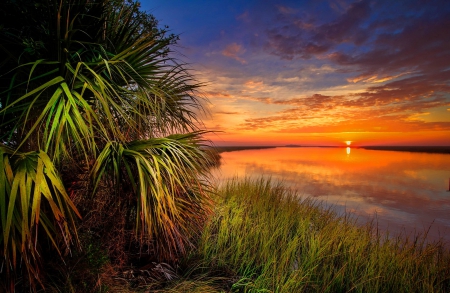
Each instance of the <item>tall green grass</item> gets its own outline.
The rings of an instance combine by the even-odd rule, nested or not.
[[[427,243],[424,238],[418,237],[411,239],[392,237],[377,232],[376,225],[368,224],[362,227],[355,224],[355,219],[349,216],[339,216],[330,209],[325,209],[311,199],[301,200],[297,194],[279,184],[263,179],[231,180],[219,189],[216,207],[199,240],[198,249],[185,261],[192,266],[194,262],[198,269],[193,271],[199,272],[222,281],[208,283],[208,292],[450,292],[450,254],[442,242]]]

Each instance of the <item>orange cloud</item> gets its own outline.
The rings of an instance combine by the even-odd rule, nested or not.
[[[262,81],[253,81],[251,80],[246,82],[245,81],[244,86],[245,86],[252,89],[260,87],[264,84]]]
[[[241,112],[225,111],[218,111],[214,113],[219,114],[231,115],[242,114]]]
[[[224,98],[229,99],[234,97],[230,94],[222,92],[216,91],[205,91],[207,92],[203,92],[203,95],[208,98],[210,99],[213,98]]]
[[[238,43],[233,43],[229,45],[222,51],[222,55],[236,60],[243,64],[245,64],[248,62],[239,56],[245,53],[245,49],[240,45],[236,44]]]
[[[376,74],[374,75],[360,75],[356,77],[352,78],[348,78],[347,81],[352,83],[356,83],[360,81],[362,81],[367,83],[371,82],[376,83],[381,83],[395,79],[405,75],[411,74],[414,72],[409,71],[407,72],[402,73],[395,75],[385,75],[381,76]]]

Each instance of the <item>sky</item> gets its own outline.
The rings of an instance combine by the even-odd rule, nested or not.
[[[142,9],[152,14],[173,33],[181,37],[175,49],[177,58],[187,63],[196,79],[203,84],[199,95],[207,99],[204,106],[208,113],[201,116],[205,129],[215,131],[207,136],[217,145],[284,145],[289,144],[342,146],[349,140],[353,146],[375,145],[450,145],[450,1],[378,0],[364,1],[331,0],[327,1],[253,0],[240,1],[194,0],[142,0]]]

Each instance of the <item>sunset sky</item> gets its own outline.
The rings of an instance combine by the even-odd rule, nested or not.
[[[229,1],[142,0],[142,8],[155,15],[162,25],[168,25],[172,33],[180,34],[177,58],[189,63],[197,79],[205,84],[200,93],[210,101],[205,106],[210,114],[202,117],[206,127],[218,132],[208,137],[217,145],[283,145],[287,144],[344,146],[346,141],[352,141],[352,145],[450,145],[450,0],[436,1],[348,1],[342,0],[314,1],[233,0]]]

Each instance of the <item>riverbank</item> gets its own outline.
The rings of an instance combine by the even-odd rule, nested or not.
[[[413,152],[431,153],[450,154],[450,146],[362,146],[361,148],[372,150],[394,151]]]
[[[213,148],[219,153],[225,152],[229,152],[245,150],[252,150],[265,149],[276,148],[279,146],[217,146]]]
[[[407,152],[437,153],[444,154],[450,154],[450,146],[358,146],[353,148],[360,148],[370,150],[396,151]],[[311,146],[289,145],[284,146],[220,146],[214,147],[218,153],[225,152],[239,151],[246,150],[253,150],[274,148],[281,147],[294,148],[320,147],[333,148],[341,148],[343,147],[331,146]]]
[[[379,231],[375,223],[360,226],[356,225],[356,219],[348,214],[338,215],[331,210],[323,208],[320,203],[308,199],[299,202],[297,194],[281,185],[263,179],[255,180],[231,180],[219,189],[213,214],[196,242],[196,248],[180,264],[178,273],[179,277],[170,282],[156,283],[149,288],[151,292],[347,292],[448,292],[450,288],[450,253],[443,242],[426,243],[425,237],[404,238]]]

